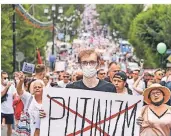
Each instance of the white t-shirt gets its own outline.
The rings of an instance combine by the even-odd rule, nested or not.
[[[13,105],[12,107],[13,103],[13,98],[14,94],[18,93],[17,92],[15,86],[12,84],[9,88],[7,93],[7,95],[8,93],[7,100],[2,103],[1,104],[1,113],[8,114],[14,114]],[[4,90],[5,86],[4,87],[1,83],[1,92]]]
[[[166,76],[162,78],[161,81],[163,81],[167,82],[168,76],[167,78]]]
[[[69,84],[69,82],[67,83],[63,83],[65,82],[62,80],[58,82],[58,86],[63,87],[61,88],[65,88],[67,84]]]
[[[133,89],[133,86],[135,82],[134,83],[134,79],[127,79],[127,82],[130,89],[132,90],[134,96],[135,95],[140,95],[138,92]],[[145,84],[144,81],[140,80],[139,84],[138,84],[137,88],[141,89],[143,92],[145,88]]]
[[[34,95],[30,105],[28,109],[28,112],[30,116],[31,122],[30,121],[31,131],[31,136],[34,136],[35,129],[38,128],[40,129],[40,123],[39,110],[42,109],[42,104],[37,103],[37,100],[36,102]],[[21,100],[23,101],[24,107],[25,112],[27,108],[27,106],[28,105],[31,95],[31,94],[25,91],[21,96]]]

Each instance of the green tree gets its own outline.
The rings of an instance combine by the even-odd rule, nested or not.
[[[128,39],[128,34],[130,26],[133,20],[136,16],[137,15],[143,10],[143,5],[128,5],[124,4],[120,5],[121,4],[117,4],[115,5],[97,5],[97,10],[100,15],[99,18],[103,25],[104,24],[108,24],[110,28],[110,30],[114,30],[113,29],[120,32],[119,37],[124,39]]]
[[[6,70],[7,72],[11,72],[12,70],[12,58],[13,60],[12,55],[12,23],[11,19],[12,21],[13,10],[11,5],[3,5],[2,3],[1,8],[1,68],[2,70]]]
[[[169,37],[170,34],[171,36],[171,27],[170,29],[171,23],[171,5],[152,5],[154,6],[150,9],[146,11],[141,13],[136,17],[132,23],[129,33],[129,40],[132,44],[134,46],[136,55],[140,58],[142,58],[142,56],[145,60],[145,65],[146,67],[155,68],[159,66],[160,62],[160,57],[156,50],[157,46],[158,43],[162,42],[166,43],[167,47],[170,48],[171,48],[171,40]]]
[[[29,24],[28,21],[16,13],[16,51],[20,51],[24,53],[25,57],[26,57],[24,61],[27,62],[32,62],[35,60],[36,54],[36,48],[39,48],[41,52],[41,56],[45,57],[45,49],[47,41],[51,40],[52,35],[52,31],[50,30],[46,30],[38,28],[36,28]],[[12,62],[13,62],[12,49],[13,45],[12,40],[13,31],[12,33],[12,16],[14,11],[13,10],[12,5],[6,5],[1,5],[1,22],[2,26],[1,31],[1,44],[2,42],[1,50],[1,54],[2,70],[9,72],[7,73],[11,73],[13,69]],[[32,15],[38,20],[45,22],[47,21],[47,17],[44,14],[44,8],[51,7],[51,5],[36,5],[24,4],[23,7]],[[66,8],[66,12],[63,14],[69,14],[74,11],[71,10],[78,8],[83,11],[83,5],[63,5],[64,7],[64,12]],[[62,5],[56,5],[58,7]],[[77,26],[76,29],[79,25],[75,25]]]

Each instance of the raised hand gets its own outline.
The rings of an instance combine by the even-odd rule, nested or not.
[[[20,81],[24,81],[25,77],[24,73],[23,72],[19,72],[18,76],[19,74],[19,79]]]
[[[39,117],[42,118],[46,117],[46,114],[44,110],[42,109],[40,110],[39,111]]]

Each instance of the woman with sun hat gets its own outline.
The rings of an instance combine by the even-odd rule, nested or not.
[[[140,136],[170,136],[171,126],[171,107],[168,105],[164,103],[167,103],[169,101],[170,97],[170,90],[166,87],[160,85],[160,84],[154,83],[156,84],[152,84],[149,88],[145,89],[144,94],[144,101],[148,104],[142,108],[140,117],[137,120],[137,124],[140,125]]]

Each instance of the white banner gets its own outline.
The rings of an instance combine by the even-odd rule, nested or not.
[[[139,113],[142,106],[143,98],[142,96],[122,95],[121,94],[101,92],[94,91],[73,89],[61,88],[47,88],[43,90],[46,94],[45,93],[43,97],[43,108],[47,114],[46,113],[47,117],[41,119],[40,135],[43,136],[77,136],[75,135],[82,136],[113,136],[111,135],[118,136],[139,136],[139,127],[136,123],[136,119]]]
[[[35,65],[33,64],[24,62],[23,64],[22,71],[28,73],[33,73],[34,71]]]

